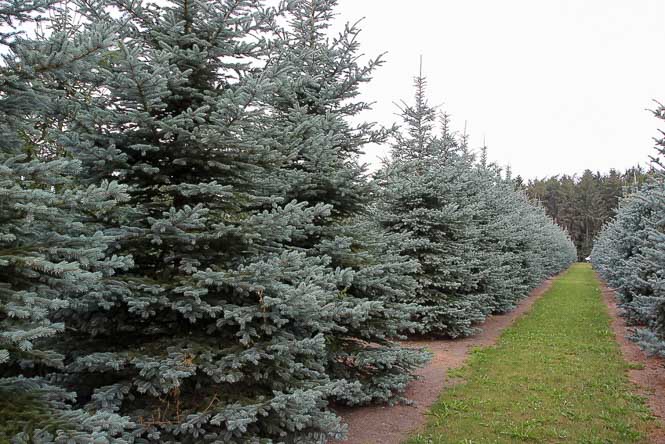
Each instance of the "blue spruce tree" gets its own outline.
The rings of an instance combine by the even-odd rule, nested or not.
[[[330,270],[345,270],[352,278],[339,288],[340,296],[335,308],[340,331],[327,335],[328,351],[327,372],[331,377],[355,383],[355,389],[336,394],[335,400],[351,405],[379,401],[392,401],[413,378],[411,371],[425,362],[428,355],[421,351],[403,348],[392,342],[403,332],[413,331],[418,327],[412,320],[415,307],[399,302],[416,289],[417,262],[397,253],[396,246],[402,238],[384,232],[368,213],[374,189],[367,179],[364,166],[358,160],[367,144],[384,142],[387,132],[370,122],[351,124],[370,105],[359,100],[360,87],[368,82],[381,60],[375,59],[362,66],[358,61],[358,35],[360,31],[357,25],[347,25],[337,37],[327,36],[334,17],[335,0],[304,0],[290,2],[287,14],[288,27],[280,28],[271,57],[277,80],[269,136],[275,143],[275,151],[283,154],[283,165],[270,180],[278,195],[313,205],[327,205],[332,216],[317,220],[318,231],[291,244],[311,256],[328,257]]]
[[[520,246],[524,236],[530,235],[526,230],[522,231],[521,220],[511,217],[520,201],[517,197],[511,182],[502,178],[499,166],[487,162],[487,150],[484,146],[477,168],[482,187],[485,191],[479,196],[480,214],[475,220],[479,224],[480,234],[476,244],[481,262],[479,268],[480,278],[478,286],[480,291],[490,297],[490,304],[492,313],[504,313],[514,308],[519,300],[528,292],[529,288],[525,283],[525,270],[523,266]]]
[[[665,140],[662,136],[656,139],[656,155],[652,157],[655,169],[647,184],[622,199],[616,216],[609,224],[605,226],[595,241],[592,253],[592,262],[603,278],[616,290],[623,313],[629,323],[636,326],[633,337],[639,345],[650,353],[665,356],[665,243],[665,168],[661,159],[665,151]],[[659,104],[654,113],[657,118],[665,121],[665,107]]]
[[[420,320],[425,333],[455,337],[472,334],[488,314],[508,311],[533,287],[549,276],[564,269],[575,259],[575,249],[567,235],[546,216],[544,210],[528,201],[525,195],[517,193],[510,178],[502,179],[500,170],[487,162],[487,153],[484,149],[479,161],[469,152],[466,135],[458,140],[451,131],[448,115],[440,116],[440,133],[436,135],[437,109],[428,105],[425,93],[426,82],[422,74],[415,78],[415,105],[403,105],[402,112],[405,130],[397,135],[392,152],[392,158],[380,175],[382,190],[379,217],[383,226],[392,232],[407,235],[401,251],[420,262],[419,289],[405,300],[421,306]]]
[[[474,160],[464,142],[458,141],[449,131],[447,118],[444,118],[443,132],[440,136],[435,133],[438,111],[428,104],[425,91],[426,81],[420,74],[415,80],[415,104],[402,106],[402,116],[406,130],[397,134],[392,149],[392,160],[381,174],[383,185],[381,212],[381,224],[392,233],[411,233],[410,240],[402,246],[402,252],[418,260],[421,266],[418,291],[412,293],[410,301],[423,307],[419,320],[425,333],[443,334],[453,337],[469,335],[475,331],[474,325],[485,319],[490,307],[487,295],[476,292],[479,281],[479,257],[474,247],[479,234],[478,225],[473,222],[477,215],[477,199],[482,190],[473,167]]]
[[[0,397],[3,401],[0,411],[0,441],[7,442],[17,433],[21,442],[50,442],[69,439],[91,442],[100,437],[128,437],[125,429],[132,426],[127,420],[111,413],[91,415],[75,408],[74,394],[54,383],[53,374],[66,366],[61,335],[71,326],[60,318],[61,313],[104,291],[102,281],[113,276],[116,270],[132,266],[129,258],[110,255],[110,248],[117,238],[100,230],[96,221],[105,218],[129,197],[125,188],[112,179],[85,187],[78,186],[77,179],[81,170],[80,162],[72,158],[61,130],[73,111],[76,98],[74,79],[89,69],[109,43],[110,30],[100,27],[72,36],[61,26],[65,18],[54,1],[0,1],[0,43],[4,48],[0,74],[0,273],[3,277],[0,286]],[[55,19],[45,30],[49,38],[32,38],[22,31],[48,14]]]
[[[275,45],[283,45],[274,11],[258,1],[214,1],[176,0],[165,2],[87,0],[75,3],[84,27],[104,26],[117,30],[113,44],[79,82],[86,96],[65,126],[64,138],[84,167],[81,182],[87,187],[113,180],[127,185],[128,202],[96,222],[103,233],[114,238],[109,254],[132,258],[134,266],[104,281],[102,289],[57,314],[70,327],[60,340],[66,362],[55,381],[75,391],[76,405],[91,413],[112,415],[134,422],[133,439],[154,442],[315,442],[342,435],[345,429],[327,404],[335,398],[351,403],[393,399],[412,378],[408,372],[428,359],[426,352],[399,349],[389,340],[412,325],[408,306],[383,301],[412,289],[415,263],[384,250],[396,237],[361,233],[367,227],[350,222],[367,200],[349,203],[330,196],[315,198],[290,192],[273,179],[292,170],[278,137],[285,130],[276,105],[295,68],[274,63]],[[331,120],[332,137],[346,138],[342,115]],[[349,159],[343,156],[333,162],[342,168]],[[287,134],[292,149],[298,134]],[[325,176],[328,170],[320,166],[317,175]],[[332,193],[344,184],[333,182]],[[392,268],[401,274],[386,276]]]

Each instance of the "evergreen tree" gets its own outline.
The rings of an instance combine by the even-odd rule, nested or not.
[[[347,24],[337,37],[327,37],[333,18],[337,0],[303,0],[290,2],[287,14],[288,27],[279,30],[271,57],[278,81],[267,139],[274,141],[274,150],[283,154],[282,167],[268,180],[278,195],[315,205],[330,205],[331,217],[317,220],[318,231],[292,244],[309,255],[329,257],[331,269],[346,269],[352,278],[338,289],[344,296],[337,302],[338,322],[343,331],[328,335],[328,372],[332,377],[358,383],[358,389],[337,394],[334,398],[346,404],[360,404],[372,401],[391,401],[413,378],[410,370],[425,363],[428,355],[421,351],[399,347],[389,340],[399,337],[400,332],[413,331],[417,326],[411,319],[415,307],[398,302],[415,289],[416,262],[397,253],[395,247],[400,241],[399,236],[388,235],[366,214],[373,195],[373,189],[358,158],[367,143],[382,143],[387,133],[370,122],[352,124],[352,120],[371,107],[358,99],[361,86],[370,81],[374,70],[382,64],[380,57],[360,66],[358,60],[358,26]]]
[[[487,149],[483,149],[478,163],[468,149],[467,136],[457,139],[450,130],[449,117],[444,114],[440,120],[441,134],[435,134],[438,112],[428,104],[425,92],[426,82],[421,73],[415,80],[415,104],[401,107],[405,130],[396,135],[391,160],[379,176],[383,188],[380,207],[380,222],[391,232],[409,235],[402,247],[402,252],[418,260],[421,265],[418,290],[407,300],[421,306],[420,320],[423,332],[454,337],[472,334],[488,314],[508,311],[532,288],[544,279],[568,266],[574,258],[574,247],[563,231],[552,223],[543,210],[529,203],[525,196],[517,192],[508,172],[503,179],[498,168],[487,161]]]
[[[665,138],[656,139],[657,154],[652,158],[655,166],[649,181],[638,190],[637,170],[632,172],[633,182],[632,193],[620,201],[619,209],[615,218],[603,228],[595,242],[592,254],[593,265],[612,287],[616,289],[623,313],[631,324],[637,326],[633,337],[647,352],[665,356],[665,282],[664,278],[665,260],[665,172],[660,158],[665,151]],[[665,120],[665,110],[661,104],[655,111],[656,118]]]
[[[364,190],[344,197],[343,178],[355,177],[361,166],[350,163],[365,139],[346,129],[347,110],[327,120],[317,116],[308,122],[317,131],[300,139],[298,128],[286,128],[275,113],[282,112],[277,105],[296,69],[270,60],[276,44],[285,44],[280,36],[268,42],[278,28],[274,10],[264,8],[260,1],[215,1],[173,0],[165,4],[126,0],[80,0],[75,11],[89,30],[102,25],[117,30],[114,43],[76,85],[86,93],[75,112],[65,123],[63,139],[84,165],[81,180],[87,186],[117,180],[127,186],[128,202],[87,224],[112,237],[111,251],[107,253],[133,259],[133,267],[103,281],[101,291],[85,294],[56,316],[69,325],[66,334],[56,344],[66,363],[54,381],[75,391],[76,405],[98,415],[121,415],[137,424],[132,433],[137,441],[312,442],[341,436],[345,428],[327,407],[331,398],[353,403],[393,399],[413,378],[409,373],[429,357],[425,352],[398,348],[389,340],[412,326],[411,307],[389,301],[415,286],[411,276],[417,265],[393,252],[397,237],[369,232],[367,222],[356,220],[368,198]],[[328,137],[329,167],[313,163],[311,176],[328,180],[326,194],[301,195],[269,180],[292,170],[283,149],[314,147],[319,137]],[[120,416],[113,416],[112,427],[122,424]],[[296,181],[288,181],[291,190],[300,190]]]
[[[381,174],[384,187],[381,206],[381,224],[393,233],[410,233],[411,237],[402,247],[402,252],[418,260],[422,269],[419,278],[420,288],[412,294],[411,300],[423,308],[419,320],[424,332],[453,336],[468,335],[474,331],[473,325],[482,321],[488,312],[488,296],[474,292],[480,278],[478,257],[472,246],[478,235],[477,227],[471,222],[477,212],[474,203],[479,190],[472,168],[473,158],[462,144],[449,133],[447,116],[443,122],[443,135],[437,136],[434,132],[438,112],[428,104],[425,91],[426,81],[422,74],[415,78],[415,102],[413,106],[403,104],[402,115],[406,130],[397,134],[392,149],[392,161]]]
[[[578,257],[581,261],[588,257],[592,248],[593,240],[600,231],[603,225],[614,215],[618,204],[619,198],[623,196],[626,190],[641,186],[653,172],[644,170],[638,166],[629,169],[621,173],[612,169],[608,174],[594,173],[587,169],[580,177],[567,175],[556,176],[540,180],[529,181],[526,190],[530,198],[539,201],[545,208],[548,214],[570,234],[578,250]]]
[[[117,46],[98,68],[97,90],[88,107],[78,114],[69,134],[86,166],[86,179],[93,182],[115,177],[130,186],[131,211],[107,227],[120,232],[119,252],[133,255],[135,267],[119,277],[119,287],[69,314],[77,329],[67,340],[78,343],[63,378],[77,387],[79,399],[90,411],[117,411],[138,423],[137,435],[152,441],[200,442],[204,441],[241,442],[262,439],[315,440],[344,431],[335,415],[326,409],[328,396],[345,389],[345,382],[332,382],[325,372],[325,334],[337,331],[336,310],[329,309],[339,297],[338,290],[351,278],[346,270],[330,271],[325,257],[309,257],[284,245],[317,230],[314,221],[331,213],[325,204],[309,206],[264,193],[259,179],[268,174],[276,160],[262,138],[262,129],[269,120],[266,103],[274,84],[267,71],[256,68],[267,61],[265,37],[274,24],[274,13],[255,1],[215,1],[174,0],[163,5],[133,1],[82,3],[80,12],[92,22],[114,23],[120,30]]]
[[[57,438],[94,441],[98,437],[129,437],[123,430],[132,424],[112,413],[93,415],[72,408],[73,397],[67,390],[52,384],[51,374],[65,365],[64,353],[57,343],[68,324],[57,319],[59,312],[78,305],[85,298],[94,298],[103,292],[103,281],[113,276],[116,269],[125,269],[132,264],[129,258],[110,255],[109,251],[116,237],[98,230],[96,221],[106,217],[128,198],[125,188],[112,179],[84,188],[76,183],[82,165],[68,154],[69,147],[58,130],[70,115],[77,98],[72,89],[76,78],[88,70],[109,43],[110,30],[100,27],[72,36],[57,23],[63,13],[53,1],[4,1],[0,3],[1,44],[5,47],[0,74],[0,272],[3,277],[0,287],[0,397],[11,402],[0,422],[0,440],[5,441],[21,431],[23,438],[44,442]],[[32,38],[20,31],[28,24],[39,20],[48,14],[55,18],[47,38]]]
[[[531,234],[521,230],[523,220],[516,220],[514,215],[519,212],[520,203],[512,181],[502,179],[500,169],[495,165],[486,163],[486,147],[477,170],[485,192],[481,196],[481,218],[477,218],[481,231],[476,247],[483,262],[480,268],[481,278],[478,289],[491,297],[490,307],[492,313],[503,313],[512,310],[521,298],[528,293],[531,283],[526,280],[527,276],[523,267],[521,242]]]
[[[481,212],[485,217],[481,219],[483,232],[478,247],[486,264],[483,265],[484,277],[482,284],[487,287],[484,292],[492,296],[493,301],[492,312],[499,313],[511,310],[531,289],[540,284],[543,280],[567,267],[575,258],[575,249],[567,235],[545,213],[544,209],[530,202],[524,192],[516,188],[508,170],[503,179],[499,169],[495,166],[486,167],[482,162],[479,170],[485,177],[483,198],[484,206]]]

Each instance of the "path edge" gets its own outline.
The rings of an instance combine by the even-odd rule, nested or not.
[[[410,406],[398,405],[391,406],[383,405],[373,405],[351,408],[337,408],[337,412],[348,426],[348,432],[346,440],[331,440],[327,444],[398,444],[425,428],[428,418],[428,413],[443,391],[463,381],[448,378],[447,374],[450,370],[462,368],[467,362],[472,350],[477,347],[491,347],[496,345],[505,330],[516,323],[519,319],[530,312],[534,304],[551,289],[555,281],[569,270],[569,268],[544,280],[540,285],[529,292],[512,311],[504,314],[491,315],[479,327],[483,328],[479,334],[459,339],[424,340],[404,341],[401,345],[413,347],[428,347],[433,351],[433,357],[429,364],[416,372],[418,379],[410,384],[404,396],[416,403]],[[414,396],[414,388],[427,388],[422,397]]]
[[[598,273],[594,270],[599,286],[601,297],[606,306],[610,320],[610,328],[614,335],[624,361],[630,366],[627,372],[628,380],[635,388],[634,392],[643,397],[654,418],[655,424],[649,435],[649,442],[653,444],[665,444],[665,359],[655,356],[648,356],[634,341],[627,339],[633,327],[627,325],[625,319],[621,316],[616,293]],[[636,364],[642,367],[637,368]]]

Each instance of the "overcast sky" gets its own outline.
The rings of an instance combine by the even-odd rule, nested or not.
[[[665,100],[665,0],[413,0],[406,2],[391,0],[339,0],[339,22],[362,19],[361,50],[369,56],[387,52],[385,65],[378,70],[373,81],[365,87],[364,99],[377,102],[373,112],[365,117],[389,124],[397,120],[394,102],[413,97],[412,78],[417,74],[419,55],[423,55],[431,103],[440,104],[452,115],[454,126],[461,131],[466,120],[472,146],[480,146],[485,136],[492,160],[512,166],[514,173],[530,178],[566,173],[579,173],[586,169],[606,171],[612,168],[622,169],[639,163],[646,165],[660,123],[646,110],[654,107],[652,99]],[[387,153],[371,148],[365,161],[374,163]]]

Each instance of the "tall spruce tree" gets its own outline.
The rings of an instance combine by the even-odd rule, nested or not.
[[[80,82],[87,95],[65,126],[66,141],[83,164],[82,182],[87,186],[115,179],[128,187],[129,201],[98,222],[104,234],[114,237],[111,254],[132,257],[135,266],[106,281],[100,292],[86,294],[57,316],[70,327],[57,346],[67,358],[56,382],[75,390],[77,405],[94,414],[116,414],[135,423],[134,438],[154,442],[314,442],[340,436],[345,429],[327,406],[331,398],[353,403],[392,399],[413,377],[408,372],[428,359],[426,352],[397,348],[389,339],[411,326],[409,306],[384,302],[411,289],[416,263],[383,249],[396,243],[396,237],[361,232],[368,227],[348,222],[361,211],[365,201],[344,201],[343,179],[330,181],[328,196],[308,197],[289,192],[267,180],[292,170],[275,132],[293,130],[286,141],[292,149],[313,143],[309,136],[297,144],[297,128],[280,127],[277,104],[296,68],[272,63],[268,39],[278,28],[273,10],[264,8],[260,1],[217,1],[175,0],[168,2],[81,0],[74,3],[85,27],[106,26],[116,29],[114,44]],[[330,119],[309,121],[327,132],[311,134],[344,141],[346,124],[341,114]],[[350,156],[335,154],[336,142],[328,142],[332,164],[345,179],[356,175]],[[332,169],[318,165],[310,173],[329,179]]]
[[[402,252],[418,260],[421,265],[418,290],[408,300],[421,306],[423,332],[454,337],[472,334],[488,314],[510,310],[528,291],[547,277],[565,268],[574,260],[575,249],[567,235],[546,216],[543,209],[530,203],[525,195],[515,191],[515,185],[509,177],[504,179],[496,165],[488,164],[486,148],[482,151],[478,163],[468,149],[466,136],[458,139],[451,133],[448,115],[443,114],[440,124],[441,134],[434,133],[438,112],[427,103],[424,78],[421,73],[415,80],[415,104],[401,107],[405,130],[397,135],[392,152],[392,160],[380,174],[380,181],[383,187],[379,212],[381,224],[392,232],[408,234],[408,240],[402,244]]]
[[[303,0],[290,2],[286,17],[289,25],[280,30],[270,58],[278,79],[269,134],[275,150],[283,155],[283,165],[270,180],[278,195],[315,205],[330,205],[331,217],[317,220],[318,229],[305,239],[299,239],[292,245],[310,255],[330,258],[330,268],[347,270],[351,278],[340,290],[337,321],[343,330],[327,336],[328,348],[328,372],[331,377],[359,383],[358,389],[336,394],[335,399],[346,404],[361,404],[373,401],[391,401],[413,378],[410,371],[426,362],[427,354],[417,350],[401,348],[391,341],[402,332],[413,331],[417,326],[411,319],[416,307],[398,302],[415,289],[417,263],[410,258],[398,254],[395,247],[400,241],[399,236],[386,234],[367,214],[374,188],[367,180],[364,167],[358,159],[368,143],[382,143],[387,133],[370,122],[352,124],[370,105],[358,99],[361,86],[370,81],[374,70],[381,65],[381,59],[370,60],[365,66],[359,63],[358,26],[347,24],[337,37],[328,37],[337,0]]]
[[[74,399],[67,389],[53,384],[52,374],[65,366],[65,355],[59,344],[62,332],[72,326],[57,319],[57,314],[103,292],[103,280],[112,277],[116,269],[131,267],[131,259],[108,254],[115,237],[98,229],[97,221],[106,217],[120,204],[128,199],[126,188],[112,179],[85,187],[77,185],[81,164],[69,154],[70,147],[62,137],[63,125],[73,112],[76,102],[75,79],[87,71],[98,59],[110,42],[111,29],[101,26],[73,35],[64,28],[66,14],[55,1],[0,1],[0,43],[4,48],[0,71],[0,275],[0,396],[3,400],[0,441],[8,441],[18,432],[20,442],[50,442],[69,439],[91,442],[100,437],[131,437],[124,430],[132,426],[130,422],[112,413],[94,415],[72,408]],[[52,18],[51,24],[39,30],[37,37],[31,37],[22,31],[47,16]]]
[[[214,1],[175,0],[159,5],[143,1],[81,2],[80,12],[91,22],[109,22],[119,27],[118,44],[98,68],[97,92],[72,124],[70,135],[86,168],[87,180],[95,182],[113,177],[129,185],[131,211],[108,227],[121,233],[118,251],[133,256],[136,267],[119,277],[119,287],[69,314],[77,328],[67,339],[78,344],[71,352],[64,379],[77,387],[80,402],[93,411],[117,411],[138,423],[137,436],[158,442],[242,442],[262,440],[314,441],[343,432],[338,418],[325,407],[331,393],[344,390],[344,382],[332,382],[325,372],[326,356],[325,333],[336,331],[335,311],[326,309],[338,298],[338,288],[349,279],[348,273],[329,271],[326,258],[310,257],[283,245],[316,229],[313,221],[330,213],[327,206],[284,201],[281,197],[264,194],[258,183],[275,161],[261,134],[268,118],[265,102],[273,87],[269,73],[258,68],[266,59],[264,36],[273,26],[274,13],[257,1]]]
[[[665,169],[662,162],[662,157],[665,152],[665,139],[661,130],[661,137],[656,139],[656,154],[652,157],[654,169],[647,182],[638,191],[635,185],[631,194],[621,200],[616,217],[604,227],[595,241],[592,253],[592,262],[599,272],[617,292],[623,313],[631,324],[636,326],[633,337],[639,345],[650,353],[665,356]],[[654,113],[658,119],[665,120],[665,107],[659,104]]]
[[[474,160],[463,142],[457,141],[448,131],[448,121],[444,121],[444,132],[440,137],[434,133],[438,110],[428,105],[425,91],[426,81],[422,74],[415,78],[415,104],[402,106],[402,114],[405,130],[397,134],[392,149],[392,161],[382,173],[381,181],[384,185],[381,208],[381,224],[390,231],[397,233],[411,233],[411,239],[402,246],[402,252],[418,260],[422,268],[419,278],[419,287],[410,300],[422,307],[420,320],[424,332],[449,335],[453,337],[471,334],[475,331],[473,325],[482,321],[489,312],[488,296],[475,292],[479,281],[479,259],[473,247],[479,234],[477,225],[472,222],[477,213],[477,194],[482,191],[478,186],[477,176],[473,170]]]
[[[480,212],[475,222],[479,224],[480,233],[475,246],[481,261],[479,268],[480,278],[478,286],[480,291],[490,296],[491,313],[503,313],[511,310],[530,288],[526,283],[521,254],[523,250],[519,246],[523,236],[530,234],[521,230],[521,224],[512,217],[519,203],[511,180],[504,180],[501,175],[501,169],[496,165],[487,163],[487,150],[484,146],[477,171],[484,193],[479,196]]]

